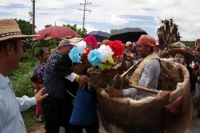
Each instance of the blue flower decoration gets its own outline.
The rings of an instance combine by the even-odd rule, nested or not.
[[[96,66],[99,66],[101,63],[100,52],[96,49],[95,49],[91,51],[90,52],[88,55],[88,61],[92,64]]]
[[[78,48],[75,46],[70,50],[69,55],[69,56],[73,63],[82,63],[81,60],[81,58],[78,52]]]

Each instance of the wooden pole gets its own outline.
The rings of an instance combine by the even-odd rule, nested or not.
[[[158,94],[159,91],[157,90],[155,90],[147,88],[141,86],[135,85],[130,85],[131,88],[133,88],[143,91],[155,94]]]

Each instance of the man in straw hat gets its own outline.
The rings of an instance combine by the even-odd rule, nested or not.
[[[156,42],[154,38],[148,35],[141,35],[137,43],[136,48],[139,56],[143,58],[141,62],[137,68],[133,73],[131,79],[132,85],[136,85],[149,88],[152,89],[157,89],[157,85],[160,72],[160,68],[159,57],[158,58],[157,54],[153,53],[156,49]],[[130,88],[126,89],[118,90],[114,88],[109,88],[108,91],[108,93],[110,97],[114,97],[123,96],[123,97],[130,96],[136,96],[136,100],[137,98],[138,100],[144,98],[144,97],[153,96],[153,94],[142,91],[140,91],[135,88]]]
[[[44,88],[39,91],[33,98],[30,98],[26,96],[24,96],[21,98],[16,98],[10,81],[7,76],[11,70],[19,68],[19,64],[20,60],[23,55],[23,44],[22,40],[23,38],[32,37],[34,36],[29,35],[25,35],[21,34],[21,30],[20,30],[18,25],[15,20],[11,19],[4,19],[0,20],[0,74],[0,132],[3,133],[15,133],[13,132],[20,133],[27,133],[24,123],[23,119],[20,112],[21,111],[25,110],[34,105],[36,105],[36,102],[40,101],[44,98],[47,97],[47,94],[42,96],[43,95],[41,95],[44,90]]]

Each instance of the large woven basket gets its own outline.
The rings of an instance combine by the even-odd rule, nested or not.
[[[106,131],[110,133],[169,133],[181,133],[185,131],[190,122],[192,118],[192,104],[190,94],[190,80],[189,73],[186,67],[182,65],[178,65],[177,63],[172,63],[173,66],[167,66],[168,68],[173,67],[177,68],[179,74],[181,70],[181,74],[177,75],[172,73],[171,77],[167,74],[166,70],[170,71],[169,69],[161,67],[161,71],[165,71],[162,75],[165,81],[167,77],[168,78],[179,78],[170,85],[169,84],[169,90],[162,90],[162,88],[159,88],[159,92],[156,97],[148,97],[137,101],[131,98],[109,98],[109,96],[104,89],[100,87],[96,89],[96,92],[103,125]],[[183,116],[171,122],[166,125],[163,125],[163,107],[167,105],[174,100],[180,96],[184,97],[183,98]],[[175,87],[170,88],[170,86],[174,86],[174,82],[178,82]],[[165,86],[165,82],[159,85],[159,87]],[[166,61],[162,61],[165,66]],[[182,78],[180,77],[182,74]],[[171,64],[166,63],[169,65]]]

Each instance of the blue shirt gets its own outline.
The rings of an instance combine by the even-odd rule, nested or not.
[[[26,110],[30,107],[34,105],[36,105],[36,99],[34,98],[30,98],[26,96],[24,96],[21,98],[16,98],[14,91],[13,93],[12,85],[8,78],[9,77],[4,77],[0,72],[0,133],[27,133],[22,116],[20,111]]]

